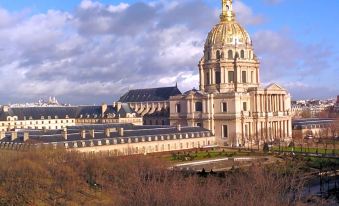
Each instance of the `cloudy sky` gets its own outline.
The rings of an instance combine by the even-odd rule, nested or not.
[[[0,104],[34,101],[42,97],[55,96],[65,103],[80,104],[99,104],[103,102],[112,102],[129,89],[163,86],[174,86],[177,81],[182,92],[198,86],[198,73],[197,64],[202,55],[204,41],[211,27],[218,22],[220,0],[103,0],[99,1],[89,0],[0,0]],[[261,82],[265,84],[276,82],[289,89],[294,99],[305,98],[328,98],[339,94],[339,43],[338,39],[339,31],[339,1],[329,0],[314,1],[306,0],[233,0],[238,20],[251,34],[257,55],[261,62]]]

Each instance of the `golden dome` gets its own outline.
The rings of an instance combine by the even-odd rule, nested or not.
[[[232,0],[222,0],[222,13],[220,16],[220,23],[214,26],[208,35],[205,45],[207,47],[221,47],[227,45],[251,45],[251,40],[249,35],[245,29],[235,20],[235,16],[232,7]]]

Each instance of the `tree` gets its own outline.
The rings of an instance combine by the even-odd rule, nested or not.
[[[266,153],[270,152],[269,151],[269,146],[267,142],[265,142],[263,146],[263,151]]]
[[[309,110],[303,110],[300,115],[301,115],[302,118],[311,118],[312,116],[311,111]]]

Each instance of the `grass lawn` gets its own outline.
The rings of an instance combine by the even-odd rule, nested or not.
[[[317,153],[318,150],[318,154],[333,154],[333,149],[327,149],[327,150],[324,148],[309,148],[305,147],[301,148],[300,146],[297,147],[293,147],[295,148],[289,147],[282,147],[281,146],[280,151],[287,152],[292,152],[292,151],[296,152],[313,153]],[[279,151],[279,147],[273,147],[273,151]],[[339,154],[339,148],[335,150],[335,154]]]

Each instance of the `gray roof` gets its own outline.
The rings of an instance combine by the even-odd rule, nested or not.
[[[110,139],[147,138],[152,137],[154,140],[156,136],[166,136],[170,135],[172,139],[175,135],[178,138],[180,134],[196,133],[194,134],[203,133],[211,135],[210,131],[200,127],[182,127],[180,131],[175,127],[165,126],[137,126],[130,124],[111,124],[109,125],[91,125],[81,126],[67,127],[68,136],[67,140],[63,139],[62,134],[62,130],[47,130],[49,131],[33,130],[29,131],[29,139],[28,143],[59,143],[77,141],[108,139],[104,132],[105,128],[124,128],[124,136],[122,137],[115,131],[110,133]],[[0,141],[0,142],[8,142],[23,143],[24,130],[23,132],[18,132],[18,138],[12,142],[10,139],[11,133],[6,133],[6,137]],[[86,138],[84,139],[81,137],[80,132],[83,128],[86,130]],[[95,132],[95,137],[93,138],[90,137],[89,132],[93,128]]]
[[[136,113],[126,104],[122,104],[121,109],[117,112],[117,106],[109,105],[108,104],[107,109],[104,113],[102,110],[102,106],[88,106],[66,107],[29,107],[13,108],[9,108],[7,112],[0,111],[0,121],[6,121],[8,116],[17,116],[18,120],[41,119],[41,117],[55,119],[65,119],[66,117],[71,118],[98,118],[104,116],[104,117],[110,114],[115,115],[120,115],[120,117],[125,117],[127,113]]]
[[[300,129],[310,127],[312,125],[323,126],[325,127],[330,125],[334,123],[335,121],[335,119],[321,118],[312,118],[308,119],[304,119],[294,120],[292,121],[292,125],[294,129]]]
[[[162,101],[168,101],[171,96],[173,96],[181,94],[180,90],[179,90],[176,85],[175,87],[167,87],[157,88],[143,89],[131,90],[129,91],[121,97],[119,101],[127,103],[132,102],[143,102]]]

